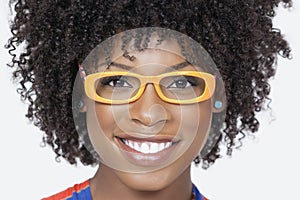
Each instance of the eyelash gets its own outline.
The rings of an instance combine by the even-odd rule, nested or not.
[[[102,85],[114,87],[118,87],[119,86],[115,86],[111,84],[109,84],[113,81],[122,81],[124,84],[124,82],[129,86],[120,86],[123,87],[132,87],[131,83],[130,85],[126,80],[123,80],[125,79],[120,77],[122,76],[116,76],[112,77],[107,77],[102,79],[101,82]]]
[[[169,86],[171,86],[172,85],[177,83],[175,82],[182,81],[187,81],[187,83],[188,83],[192,86],[198,86],[199,84],[194,78],[190,77],[182,79],[180,79],[176,80],[169,85],[168,88],[173,88]]]
[[[123,87],[123,88],[127,87],[129,88],[134,87],[122,76],[115,76],[111,77],[106,77],[101,79],[100,81],[101,85],[106,86],[114,87],[119,88]],[[171,82],[167,88],[185,88],[193,86],[198,86],[199,84],[199,83],[195,78],[191,77],[188,77],[184,78],[178,78],[172,82]],[[179,81],[184,81],[188,82],[185,84],[191,84],[187,86],[186,85],[183,87],[173,86],[174,84],[178,84]],[[114,81],[121,81],[121,83],[119,86],[118,83],[111,83]],[[125,87],[124,85],[125,83]]]

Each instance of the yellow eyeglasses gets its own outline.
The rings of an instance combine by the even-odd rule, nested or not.
[[[89,98],[97,102],[109,104],[123,104],[133,102],[140,98],[144,91],[147,84],[153,84],[158,96],[164,101],[176,104],[190,104],[204,101],[212,97],[215,89],[215,78],[212,74],[195,71],[182,71],[170,72],[154,76],[147,76],[125,71],[111,71],[94,73],[87,76],[81,72],[81,75],[84,81],[84,86],[86,94]]]

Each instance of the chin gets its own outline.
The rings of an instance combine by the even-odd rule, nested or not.
[[[186,179],[190,180],[190,165],[180,166],[182,165],[176,166],[176,165],[170,166],[156,171],[144,173],[131,173],[117,172],[117,175],[120,181],[127,187],[137,191],[142,191],[147,192],[145,191],[153,192],[162,190],[175,183],[180,179]]]
[[[177,178],[178,174],[177,175],[173,175],[169,173],[157,171],[153,171],[155,172],[143,173],[123,173],[118,174],[119,179],[123,182],[123,184],[132,189],[138,191],[152,191],[152,192],[161,190],[165,188],[171,184]]]

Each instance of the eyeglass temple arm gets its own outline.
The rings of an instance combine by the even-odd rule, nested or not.
[[[79,63],[78,62],[79,72],[79,73],[83,82],[85,82],[86,74],[85,70],[84,70],[82,65]]]

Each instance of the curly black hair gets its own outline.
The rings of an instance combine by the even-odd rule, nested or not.
[[[12,58],[12,62],[7,64],[14,69],[13,77],[19,81],[21,87],[17,90],[23,101],[29,101],[27,117],[44,132],[43,141],[52,147],[58,158],[62,157],[72,164],[76,164],[79,160],[85,165],[92,165],[97,163],[97,159],[80,142],[73,119],[72,110],[72,90],[78,70],[78,66],[95,46],[109,37],[129,29],[144,27],[159,27],[172,29],[185,34],[201,44],[208,52],[218,67],[225,84],[227,103],[225,125],[216,145],[205,157],[196,159],[195,163],[203,162],[205,167],[211,165],[220,157],[220,145],[223,141],[227,148],[227,154],[231,155],[233,149],[240,145],[240,141],[245,137],[245,132],[254,133],[259,129],[259,122],[255,115],[264,107],[270,91],[269,79],[274,76],[276,69],[276,61],[278,54],[289,59],[291,49],[278,28],[274,28],[272,21],[276,9],[281,3],[286,7],[292,7],[292,0],[189,0],[185,1],[165,0],[140,1],[134,0],[87,1],[73,0],[66,0],[62,1],[52,0],[37,1],[33,0],[11,0],[10,4],[14,7],[16,14],[11,24],[11,31],[12,35],[6,46]]]

